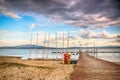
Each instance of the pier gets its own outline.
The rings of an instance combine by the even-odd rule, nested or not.
[[[76,63],[75,68],[71,78],[71,80],[120,80],[120,65],[110,62],[103,60],[98,59],[90,56],[87,54],[80,54],[80,57],[77,64]]]

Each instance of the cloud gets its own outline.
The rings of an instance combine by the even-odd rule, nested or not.
[[[113,35],[108,33],[105,31],[101,32],[100,34],[98,34],[101,38],[110,39],[115,39],[116,35],[114,33]]]
[[[0,6],[0,13],[9,17],[17,19],[21,18],[19,15],[11,11],[4,7]]]
[[[97,29],[106,27],[120,25],[120,11],[119,6],[120,4],[118,0],[18,0],[14,1],[8,0],[0,0],[0,5],[2,5],[1,10],[4,6],[7,10],[10,10],[6,12],[12,12],[11,11],[16,13],[23,14],[32,14],[30,13],[37,15],[41,15],[41,14],[53,19],[53,20],[58,22],[62,22],[73,25],[79,27],[85,28],[92,27],[93,29]],[[1,13],[6,15],[6,13],[5,11],[4,14],[2,10]],[[7,14],[7,15],[11,15],[12,13],[11,14]],[[17,15],[16,17],[18,17]]]
[[[30,44],[31,35],[32,33],[32,44],[36,44],[36,39],[37,35],[36,32],[20,32],[14,31],[10,31],[0,30],[0,46],[6,46],[17,45],[26,44]],[[37,31],[38,34],[39,32],[38,38],[39,36],[39,44],[42,45],[43,45],[44,36],[46,36],[44,34],[46,33],[43,31],[38,31],[40,32]]]
[[[80,36],[83,38],[96,38],[97,36],[97,34],[90,30],[86,31],[82,30],[80,30]]]
[[[3,37],[1,36],[5,37],[4,36],[14,37],[18,36],[22,36],[26,33],[22,32],[18,32],[14,31],[13,32],[2,30],[0,30],[0,36]]]
[[[79,33],[82,38],[88,38],[101,39],[116,39],[114,38],[119,37],[120,34],[111,34],[107,32],[104,30],[102,32],[98,33],[96,33],[91,30],[86,31],[82,30],[80,30]]]
[[[0,30],[0,46],[9,46],[21,44],[28,44],[30,40],[27,39],[30,39],[29,34],[24,32],[10,31]]]
[[[35,28],[36,26],[36,24],[32,23],[29,28],[29,30],[31,30]]]

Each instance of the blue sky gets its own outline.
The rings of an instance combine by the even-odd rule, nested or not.
[[[31,25],[31,24],[36,22],[35,19],[29,16],[23,16],[23,17],[19,19],[15,19],[8,17],[2,15],[1,17],[0,15],[1,20],[0,21],[1,25],[0,29],[2,30],[15,31],[28,31],[29,25]]]
[[[0,15],[0,22],[1,26],[0,24],[0,30],[15,31],[19,31],[17,32],[21,31],[19,32],[23,31],[21,32],[37,31],[43,31],[52,32],[67,31],[74,31],[75,29],[75,31],[79,29],[80,28],[75,27],[72,25],[67,24],[63,23],[51,22],[53,21],[49,22],[51,21],[48,22],[48,19],[45,17],[44,16],[40,17],[40,19],[38,22],[36,18],[35,20],[35,17],[27,15],[23,16],[19,19],[16,19],[2,15]],[[36,24],[35,28],[34,28],[31,30],[29,30],[31,24]]]
[[[25,1],[21,1],[19,0],[15,2],[14,3],[8,0],[4,1],[0,1],[1,4],[0,9],[0,42],[1,46],[17,45],[24,44],[29,44],[30,34],[30,33],[34,34],[33,37],[34,39],[33,44],[35,44],[36,34],[36,32],[39,32],[40,37],[39,46],[40,44],[41,46],[45,36],[45,33],[51,33],[51,40],[53,40],[54,41],[50,44],[54,44],[55,33],[58,32],[59,40],[59,45],[62,43],[61,38],[61,33],[65,32],[65,36],[67,39],[67,32],[70,32],[70,36],[72,36],[70,44],[72,46],[79,46],[78,42],[81,41],[84,47],[86,43],[88,43],[92,44],[93,41],[96,41],[96,45],[100,46],[104,44],[104,43],[108,43],[105,45],[116,45],[120,46],[120,27],[119,22],[120,24],[120,19],[117,12],[110,12],[109,10],[114,9],[112,10],[117,10],[117,5],[113,6],[113,2],[109,1],[107,4],[112,7],[108,8],[107,6],[108,5],[105,6],[94,5],[94,7],[89,6],[92,4],[98,3],[96,1],[88,3],[90,2],[88,1],[87,3],[82,0],[80,1],[82,2],[77,2],[77,0],[71,0],[68,2],[62,0],[58,2],[57,0],[53,0],[45,2],[43,1],[38,1],[36,5],[32,4],[37,2],[30,0],[29,0],[30,2]],[[108,11],[104,12],[104,8],[107,8]],[[83,5],[82,4],[86,3],[88,6],[84,5],[83,7]],[[92,8],[92,14],[91,11],[88,11]],[[44,3],[44,4],[46,6],[40,5]],[[96,10],[100,10],[97,13]],[[103,4],[103,2],[99,3]],[[106,3],[106,2],[105,0],[104,3]],[[26,5],[26,7],[23,6]],[[118,16],[118,17],[114,17],[117,16]],[[88,45],[91,46],[93,45]]]

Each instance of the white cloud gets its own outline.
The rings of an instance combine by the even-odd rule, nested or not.
[[[29,30],[31,30],[35,28],[36,26],[36,24],[32,23],[29,28]]]
[[[12,11],[11,11],[4,7],[0,6],[0,13],[2,13],[2,14],[12,18],[16,18],[17,19],[21,18],[18,14]]]
[[[0,47],[5,46],[12,46],[25,44],[29,44],[29,41],[27,40],[0,40]]]
[[[76,6],[77,0],[70,0],[69,4],[67,4],[67,7],[68,9],[74,6],[75,4]]]
[[[104,29],[104,31],[99,34],[99,36],[102,38],[109,39],[113,39],[117,36],[115,34],[111,34],[107,33]]]
[[[90,30],[84,31],[85,30],[80,30],[79,33],[82,38],[96,38],[94,39],[98,38],[101,39],[99,38],[104,39],[115,39],[116,38],[118,34],[111,34],[107,32],[104,30],[102,32],[98,33],[96,33]]]
[[[90,30],[84,31],[85,30],[80,30],[80,33],[79,33],[81,37],[86,38],[96,38],[97,36],[98,35],[94,32]]]
[[[93,38],[97,37],[97,34],[94,32],[90,30],[88,32],[88,38],[92,38],[93,36]]]
[[[18,32],[16,31],[10,32],[10,31],[0,30],[0,34],[1,38],[3,36],[12,36],[10,37],[22,36],[26,33],[22,32]]]
[[[94,17],[95,21],[102,22],[106,21],[104,22],[109,21],[111,20],[105,17],[97,18],[99,17],[95,18]]]

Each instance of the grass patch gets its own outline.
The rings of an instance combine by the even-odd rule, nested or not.
[[[0,68],[13,67],[34,67],[40,69],[38,68],[47,69],[55,69],[52,67],[40,66],[34,66],[23,64],[19,63],[7,62],[3,62],[1,63],[0,64]]]

